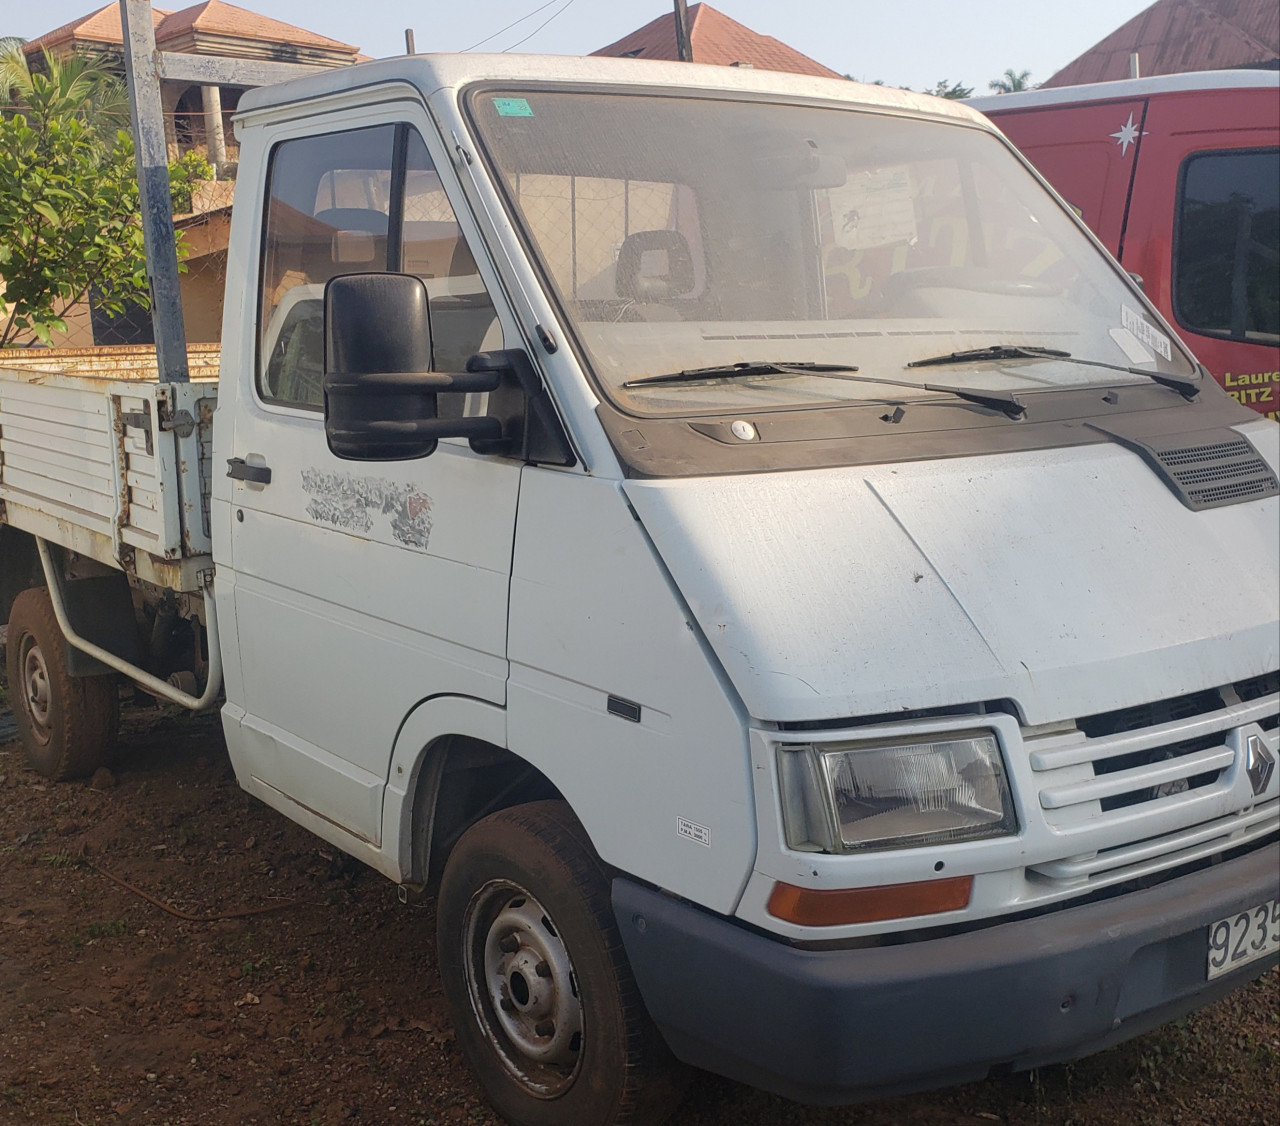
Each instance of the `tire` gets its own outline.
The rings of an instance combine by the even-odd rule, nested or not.
[[[447,861],[438,898],[438,960],[459,1046],[495,1109],[513,1126],[652,1126],[665,1120],[681,1099],[690,1071],[674,1059],[644,1008],[628,964],[611,907],[608,878],[580,823],[563,801],[540,801],[500,811],[473,825],[459,840]]]
[[[35,587],[22,591],[13,602],[9,618],[6,655],[6,670],[14,717],[29,765],[48,779],[60,781],[88,775],[107,761],[115,747],[119,715],[118,690],[115,676],[71,677],[66,664],[66,645],[45,587]]]

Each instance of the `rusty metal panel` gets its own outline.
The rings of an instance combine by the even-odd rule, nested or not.
[[[68,374],[85,377],[121,380],[157,381],[158,372],[155,348],[150,345],[112,345],[77,348],[6,350],[0,360],[0,368],[33,373]],[[219,369],[220,343],[197,343],[188,345],[188,366],[192,381],[216,381]]]

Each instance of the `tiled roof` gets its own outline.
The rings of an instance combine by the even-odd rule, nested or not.
[[[1158,0],[1051,77],[1043,86],[1056,87],[1128,78],[1130,53],[1137,52],[1142,77],[1270,63],[1280,57],[1280,8],[1274,0]]]
[[[747,64],[759,69],[838,78],[843,76],[772,37],[759,34],[703,2],[689,6],[690,37],[694,62],[718,65]],[[678,59],[674,14],[668,12],[619,40],[594,52],[596,56],[634,57],[652,60],[674,60]]]
[[[356,47],[218,0],[206,0],[204,2],[167,15],[156,27],[156,41],[160,44],[193,31],[206,34],[283,43],[295,46],[311,47],[356,53]]]
[[[50,49],[65,42],[123,44],[123,37],[119,3],[110,3],[104,7],[59,27],[23,45],[24,53],[30,55],[42,49]],[[152,8],[153,25],[157,26],[171,14],[167,9]]]
[[[357,48],[286,23],[263,16],[220,0],[207,0],[177,12],[153,7],[152,14],[157,45],[197,34],[265,42],[356,55]],[[63,44],[123,44],[123,37],[118,3],[112,3],[24,44],[23,49],[27,55]]]

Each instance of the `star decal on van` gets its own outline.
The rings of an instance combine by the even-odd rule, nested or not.
[[[1147,135],[1147,131],[1140,130],[1140,126],[1134,124],[1132,111],[1130,112],[1127,122],[1116,132],[1109,135],[1116,139],[1122,150],[1122,156],[1127,155],[1127,148],[1137,140],[1140,136]]]

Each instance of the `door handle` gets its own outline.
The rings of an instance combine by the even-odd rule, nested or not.
[[[272,476],[271,469],[264,465],[256,465],[247,463],[243,458],[228,459],[227,477],[265,485],[270,483]]]

